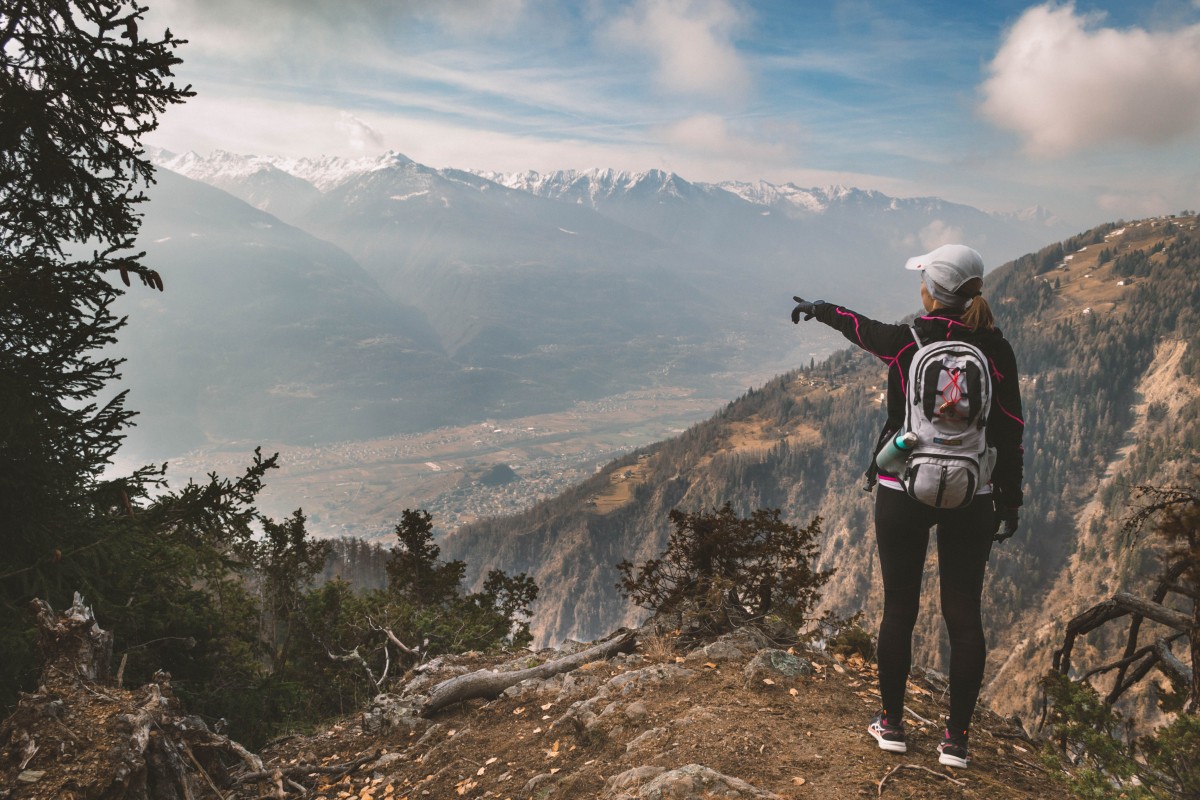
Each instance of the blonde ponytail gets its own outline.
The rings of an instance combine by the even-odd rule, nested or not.
[[[972,331],[987,330],[992,330],[995,325],[994,315],[987,301],[983,296],[975,296],[962,315],[962,320]]]
[[[987,300],[980,294],[982,287],[982,278],[973,278],[959,288],[958,293],[967,295],[970,299],[962,315],[962,320],[972,331],[987,330],[992,330],[995,325],[994,315]]]

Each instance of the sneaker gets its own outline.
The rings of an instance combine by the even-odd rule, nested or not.
[[[893,724],[888,721],[883,712],[879,712],[872,720],[867,730],[870,735],[875,738],[881,750],[898,753],[907,753],[907,748],[903,724]]]
[[[965,768],[969,767],[968,736],[966,730],[960,734],[954,735],[947,729],[944,733],[943,741],[938,745],[939,763],[952,767]]]

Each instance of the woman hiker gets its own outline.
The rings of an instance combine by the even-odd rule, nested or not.
[[[834,304],[794,297],[793,323],[814,318],[840,331],[849,341],[881,359],[888,366],[887,420],[875,450],[890,446],[905,424],[909,403],[905,389],[917,345],[946,340],[968,342],[983,352],[990,375],[991,400],[986,422],[986,445],[995,452],[989,483],[983,475],[973,497],[964,497],[962,507],[942,509],[913,498],[902,481],[908,475],[901,466],[893,473],[870,464],[867,488],[877,483],[874,516],[877,546],[884,589],[884,607],[876,651],[882,708],[867,728],[885,752],[907,752],[903,715],[906,684],[911,664],[912,636],[918,614],[924,564],[930,529],[936,525],[941,608],[950,639],[950,715],[938,751],[941,764],[962,768],[968,766],[968,732],[984,675],[986,645],[981,616],[981,600],[985,571],[993,541],[1001,541],[1016,532],[1022,497],[1023,419],[1015,357],[1011,347],[995,324],[989,304],[982,296],[984,266],[981,255],[967,246],[950,244],[908,260],[906,268],[922,271],[921,299],[926,313],[911,325],[881,323]]]

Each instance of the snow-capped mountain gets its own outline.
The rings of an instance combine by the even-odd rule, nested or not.
[[[585,202],[598,209],[604,202],[627,196],[654,194],[660,198],[695,199],[702,197],[713,199],[727,193],[755,206],[786,207],[804,212],[821,213],[836,205],[873,203],[879,205],[900,202],[877,191],[838,186],[805,189],[790,183],[778,185],[763,181],[752,182],[692,183],[675,174],[656,170],[645,172],[627,172],[608,169],[592,169],[578,172],[571,170],[542,174],[536,172],[508,173],[482,172],[478,173],[499,184],[545,197],[576,202]]]
[[[831,203],[851,190],[841,187],[832,187],[828,190],[812,189],[803,189],[790,183],[781,186],[762,181],[752,183],[746,182],[728,182],[720,184],[720,187],[751,203],[766,206],[788,205],[802,211],[817,213],[827,210]]]
[[[1064,225],[1063,220],[1051,211],[1038,205],[1020,211],[999,214],[1003,218],[1010,219],[1019,223],[1040,225],[1049,228],[1061,229]]]
[[[357,159],[334,157],[304,158],[295,159],[279,157],[234,154],[218,150],[205,157],[192,152],[175,154],[162,150],[152,150],[151,155],[157,165],[190,178],[214,185],[233,184],[259,176],[282,173],[304,181],[321,192],[326,192],[347,180],[369,172],[415,163],[403,155],[389,151],[381,156]]]
[[[428,168],[393,150],[378,156],[355,159],[328,157],[295,159],[234,154],[218,151],[204,157],[193,153],[179,155],[159,151],[152,154],[159,166],[225,189],[261,208],[283,212],[305,207],[315,199],[311,189],[323,195],[373,172],[403,170],[460,182],[470,174],[487,182],[474,187],[485,192],[489,183],[552,200],[583,206],[611,215],[627,224],[645,219],[641,213],[622,212],[620,205],[655,204],[763,216],[778,214],[799,219],[832,214],[891,213],[901,218],[908,214],[976,218],[972,221],[1019,228],[1020,247],[1001,242],[995,257],[1008,258],[1052,236],[1068,234],[1063,221],[1041,206],[1010,213],[987,213],[935,197],[897,198],[876,190],[838,185],[804,188],[791,183],[729,181],[720,183],[691,182],[677,174],[660,170],[632,172],[601,168],[540,173],[533,171],[507,173]],[[973,231],[945,218],[936,228],[949,231],[961,230],[964,240]],[[412,199],[428,185],[393,199]],[[989,231],[980,231],[986,249]],[[1032,232],[1037,237],[1030,241],[1020,235]]]
[[[917,307],[916,283],[902,265],[907,257],[953,239],[976,245],[992,267],[1063,237],[1048,214],[996,215],[936,198],[895,198],[873,190],[848,187],[805,188],[764,182],[705,184],[660,169],[637,173],[605,170],[501,174],[432,168],[394,152],[366,159],[285,159],[224,153],[180,154],[152,153],[159,166],[221,190],[223,201],[180,183],[151,194],[145,246],[162,257],[166,281],[175,270],[199,287],[171,297],[183,305],[163,318],[224,319],[233,306],[221,299],[242,284],[261,286],[237,318],[235,341],[262,343],[234,370],[227,355],[204,356],[205,340],[149,332],[137,341],[150,351],[176,341],[173,352],[146,355],[160,384],[192,387],[190,396],[225,398],[253,382],[237,373],[260,359],[272,366],[261,376],[273,380],[250,405],[283,430],[297,420],[318,418],[340,402],[338,393],[317,387],[316,373],[337,371],[346,385],[359,387],[365,401],[347,404],[339,429],[367,437],[373,426],[396,431],[460,421],[484,409],[494,417],[565,408],[574,402],[662,384],[720,394],[829,351],[841,341],[834,333],[809,328],[798,338],[788,320],[792,294],[828,299],[882,319],[897,319]],[[304,354],[278,346],[296,326],[340,337],[319,360],[320,368],[285,363]],[[323,308],[323,287],[340,285],[329,270],[344,257],[338,276],[362,269],[372,287],[337,291]],[[400,341],[387,352],[384,381],[352,372],[376,370],[359,341]],[[198,435],[221,437],[224,413],[215,404],[195,427]],[[293,285],[307,292],[265,316],[253,310]],[[196,230],[185,196],[222,211]],[[369,320],[379,331],[334,325],[332,316]],[[200,387],[204,364],[232,387]],[[400,340],[388,316],[407,319]],[[190,364],[177,360],[186,340]]]

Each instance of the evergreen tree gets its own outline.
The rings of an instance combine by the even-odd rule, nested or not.
[[[770,613],[796,625],[804,624],[806,613],[819,601],[819,591],[834,572],[812,569],[821,530],[821,517],[814,518],[805,529],[782,521],[779,509],[757,509],[747,517],[738,517],[729,501],[720,508],[691,514],[672,509],[669,516],[673,527],[665,553],[638,566],[626,559],[615,566],[622,577],[618,589],[637,604],[654,612],[673,612],[691,603],[715,630],[724,630],[746,621],[761,621]]]
[[[142,470],[121,481],[100,480],[131,419],[122,394],[101,398],[120,363],[97,352],[113,341],[124,320],[113,315],[112,303],[121,292],[114,279],[129,285],[131,276],[160,291],[164,284],[134,250],[141,186],[152,180],[152,168],[141,147],[141,137],[155,129],[162,111],[193,93],[170,82],[179,42],[168,31],[160,38],[143,38],[138,28],[145,10],[125,0],[41,0],[0,6],[0,268],[0,539],[5,544],[0,555],[0,647],[6,654],[3,682],[8,696],[13,682],[29,665],[20,656],[25,606],[36,595],[60,606],[98,579],[97,570],[121,548],[124,519],[155,478],[154,470]]]
[[[432,516],[425,510],[403,509],[401,522],[395,527],[397,542],[391,553],[387,566],[389,592],[416,604],[431,606],[443,603],[457,596],[467,565],[461,561],[444,562],[439,559],[440,547],[433,542]]]

